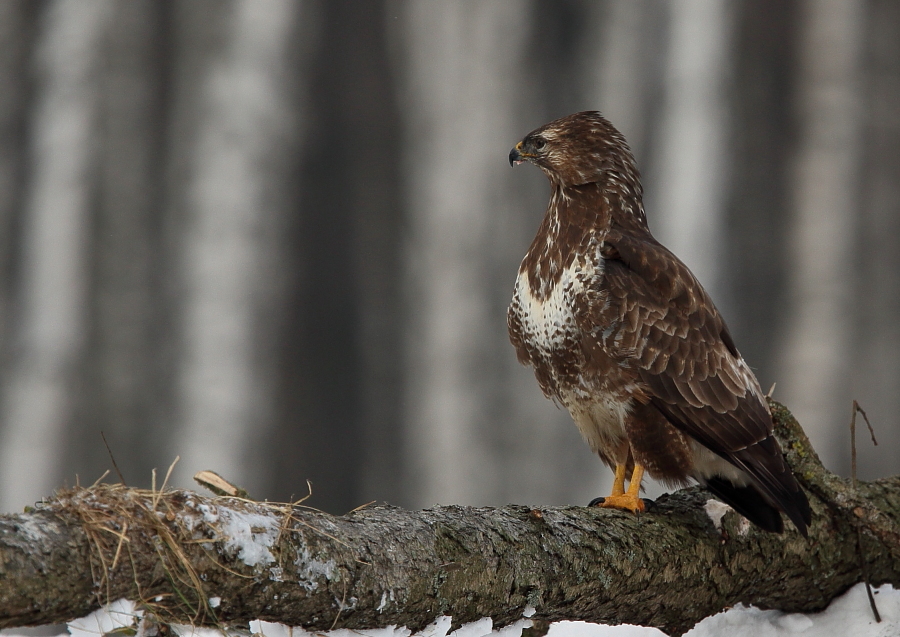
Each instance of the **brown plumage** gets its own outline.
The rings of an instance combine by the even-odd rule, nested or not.
[[[528,161],[540,167],[551,181],[552,192],[546,215],[519,269],[514,296],[508,312],[509,335],[521,362],[532,366],[542,391],[568,409],[586,441],[605,463],[616,469],[616,485],[605,505],[641,510],[638,492],[643,470],[663,482],[680,485],[694,479],[763,529],[779,532],[784,528],[779,512],[785,512],[804,536],[810,520],[809,502],[790,471],[772,434],[772,418],[756,378],[741,357],[718,310],[689,269],[650,234],[644,213],[639,173],[623,136],[597,112],[583,112],[556,120],[528,134],[510,153],[510,164]],[[629,492],[624,492],[624,475],[633,470]]]

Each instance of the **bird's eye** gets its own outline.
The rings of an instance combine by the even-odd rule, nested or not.
[[[540,138],[536,138],[534,142],[533,143],[534,148],[539,151],[544,149],[546,145],[546,141]]]

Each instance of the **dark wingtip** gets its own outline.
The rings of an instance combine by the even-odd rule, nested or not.
[[[786,508],[785,512],[803,536],[808,539],[808,528],[811,524],[812,517],[812,513],[807,496],[798,485],[796,493],[792,499],[792,506]]]
[[[727,479],[717,476],[707,479],[705,486],[710,492],[760,528],[768,532],[779,533],[783,532],[784,527],[780,512],[766,501],[756,488],[752,486],[736,486]],[[805,535],[805,528],[800,531]]]
[[[715,476],[708,479],[705,486],[711,493],[763,530],[775,533],[783,533],[784,525],[779,510],[767,502],[763,495],[753,486],[738,487],[723,477]],[[801,535],[808,539],[808,528],[811,523],[811,510],[805,493],[800,489],[788,502],[782,502],[786,505],[784,512],[793,523]]]

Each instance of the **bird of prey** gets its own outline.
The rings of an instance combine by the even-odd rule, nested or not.
[[[773,433],[773,420],[757,379],[740,354],[725,323],[705,290],[686,266],[650,234],[645,216],[639,172],[625,138],[598,112],[581,112],[553,121],[529,133],[508,155],[511,166],[531,161],[548,176],[552,190],[546,214],[519,269],[508,317],[509,336],[521,363],[532,366],[541,390],[568,410],[588,445],[616,473],[612,493],[600,506],[643,511],[640,486],[644,472],[668,485],[685,485],[692,478],[763,530],[783,532],[782,511],[804,536],[811,519],[809,502],[785,461]]]

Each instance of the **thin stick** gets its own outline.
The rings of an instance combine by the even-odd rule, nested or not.
[[[878,443],[875,437],[874,431],[872,426],[870,423],[866,413],[864,409],[860,406],[856,400],[854,400],[855,411],[859,411],[862,415],[867,425],[874,446],[878,446]]]
[[[122,485],[126,485],[126,481],[115,460],[109,444],[102,430],[101,429],[100,434],[108,452],[110,459],[115,470],[119,478]]]
[[[109,470],[106,470],[91,486],[90,488],[96,487],[109,473]]]
[[[850,425],[851,445],[851,475],[852,485],[855,491],[857,488],[857,452],[855,439],[856,435],[856,416],[858,409],[858,404],[856,400],[853,400]]]
[[[125,542],[128,541],[127,535],[128,525],[127,521],[123,523],[123,528],[121,532],[120,539],[114,557],[111,568],[111,570],[115,570],[117,563],[119,559],[122,547]]]
[[[152,504],[152,510],[155,510],[173,470],[175,466],[180,459],[180,456],[176,456],[173,462],[169,467],[165,476],[162,486],[156,494],[154,500]],[[153,476],[154,492],[155,490],[155,468],[153,471]]]
[[[169,467],[165,476],[163,484],[160,491],[164,490],[175,466],[180,460],[180,456],[176,456],[173,462]]]
[[[355,508],[347,514],[351,514],[359,511],[370,506],[376,502],[378,500],[374,500],[367,503],[361,505]]]
[[[347,589],[346,579],[342,576],[343,584],[343,596],[339,606],[338,611],[331,626],[330,630],[334,630],[340,616],[345,607],[346,597],[346,587]]]
[[[857,523],[857,533],[858,547],[860,558],[860,564],[869,601],[874,617],[877,623],[881,623],[881,618],[874,599],[869,580],[868,569],[867,564],[863,556],[862,547],[862,535],[860,525]]]
[[[851,439],[851,475],[854,491],[857,490],[858,483],[857,476],[857,455],[855,439],[856,427],[856,416],[857,412],[861,413],[868,426],[873,443],[877,446],[877,442],[874,435],[874,432],[865,412],[861,407],[856,400],[853,400],[852,412],[850,425]],[[878,624],[882,621],[875,602],[870,583],[867,563],[864,557],[862,546],[861,522],[857,521],[856,525],[858,548],[858,553],[860,561],[860,566],[864,581],[869,602],[875,619]]]

